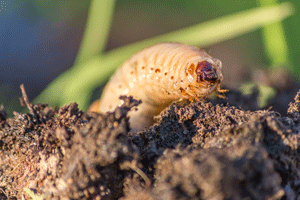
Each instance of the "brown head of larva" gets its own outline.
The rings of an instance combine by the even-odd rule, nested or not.
[[[198,83],[205,82],[213,84],[217,81],[218,77],[216,69],[212,66],[212,64],[206,61],[205,61],[198,63],[198,64],[195,71],[196,71],[197,76],[197,80],[196,80]]]

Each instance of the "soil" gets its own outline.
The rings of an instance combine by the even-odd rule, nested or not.
[[[44,104],[33,105],[25,101],[31,112],[24,114],[15,112],[13,118],[8,118],[3,106],[0,109],[0,199],[116,199],[128,200],[133,199],[217,199],[300,199],[300,95],[299,84],[293,87],[282,90],[277,89],[277,96],[271,100],[263,111],[258,108],[259,89],[255,89],[248,96],[231,89],[226,95],[227,99],[212,99],[191,103],[187,101],[175,102],[156,117],[156,123],[149,128],[137,133],[130,133],[127,112],[141,102],[128,97],[122,97],[125,103],[113,112],[104,114],[86,114],[79,110],[76,102],[56,109]]]

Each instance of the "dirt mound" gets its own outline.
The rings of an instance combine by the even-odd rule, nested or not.
[[[287,116],[271,110],[259,110],[257,104],[258,91],[254,91],[251,95],[245,96],[239,92],[231,90],[227,95],[227,100],[214,100],[191,103],[184,101],[174,103],[156,118],[157,123],[146,130],[136,133],[129,133],[129,126],[127,112],[141,102],[123,96],[124,104],[111,113],[101,114],[85,114],[79,110],[76,103],[56,109],[43,104],[33,105],[29,114],[14,113],[14,118],[8,118],[4,108],[0,107],[0,163],[1,199],[28,199],[33,196],[48,199],[205,199],[295,199],[300,197],[300,90],[290,105],[286,105]]]

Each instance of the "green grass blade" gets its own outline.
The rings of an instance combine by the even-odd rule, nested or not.
[[[281,67],[284,65],[286,66],[288,62],[289,58],[288,53],[288,47],[282,22],[277,22],[264,26],[264,27],[262,31],[263,38],[265,51],[267,55],[270,62],[269,65],[274,68],[275,67]],[[258,0],[258,4],[262,6],[264,6],[277,5],[277,1],[275,0]]]
[[[81,44],[79,51],[78,51],[75,63],[83,62],[100,53],[105,50],[108,36],[112,19],[115,4],[115,0],[92,0],[89,11],[84,35]]]
[[[75,72],[71,69],[63,73],[48,85],[42,92],[39,96],[35,98],[33,102],[36,103],[48,103],[52,105],[50,106],[60,106],[66,104],[62,101],[61,97],[64,92],[65,89],[68,85],[73,76],[73,72]]]

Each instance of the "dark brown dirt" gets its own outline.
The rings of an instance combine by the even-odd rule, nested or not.
[[[214,99],[207,101],[192,103],[187,101],[175,102],[160,115],[156,117],[157,123],[148,129],[134,134],[129,132],[127,113],[132,107],[138,106],[140,102],[123,96],[125,104],[111,113],[86,115],[79,110],[76,103],[56,109],[40,104],[33,106],[31,112],[27,114],[14,113],[15,117],[8,118],[4,108],[0,106],[0,199],[31,199],[30,194],[23,189],[30,189],[35,196],[50,199],[147,199],[286,199],[300,199],[300,90],[293,101],[290,97],[295,95],[295,89],[280,93],[268,105],[274,104],[276,99],[290,100],[288,104],[279,102],[271,109],[259,110],[257,100],[260,92],[255,88],[251,95],[244,96],[240,92],[232,90],[227,94],[227,100]]]

